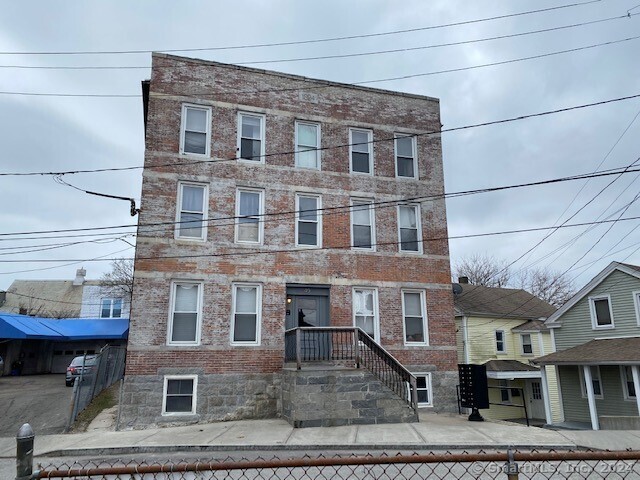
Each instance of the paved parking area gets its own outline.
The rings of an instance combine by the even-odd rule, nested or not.
[[[73,389],[65,386],[65,374],[50,374],[49,375],[7,376],[0,377],[0,437],[14,437],[23,423],[30,423],[37,435],[45,435],[62,433],[69,416]]]

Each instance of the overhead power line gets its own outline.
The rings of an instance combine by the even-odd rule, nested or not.
[[[589,21],[509,34],[451,42],[409,47],[363,52],[290,58],[272,59],[248,61],[230,61],[229,64],[242,65],[249,65],[326,60],[369,56],[418,51],[423,50],[465,45],[526,36],[552,32],[602,23],[617,20],[625,20],[640,14],[626,14]],[[75,66],[53,65],[0,65],[0,68],[11,69],[73,70],[123,70],[150,69],[152,65],[83,65]],[[169,66],[156,66],[155,69],[181,68],[181,65],[171,65]]]
[[[95,173],[141,169],[153,169],[177,166],[183,167],[201,164],[212,164],[224,162],[234,162],[238,160],[235,156],[223,159],[217,159],[209,158],[201,160],[194,160],[146,165],[122,167],[116,167],[92,169],[82,169],[62,171],[20,172],[0,172],[0,177],[5,176],[57,176],[84,173]],[[442,129],[407,135],[411,137],[419,137],[465,130],[487,126],[495,125],[555,114],[575,110],[628,100],[640,97],[640,93],[596,102],[540,112],[502,119]],[[361,142],[332,145],[309,149],[315,151],[323,151],[349,147],[353,146],[395,141],[396,137],[387,137],[375,139],[368,142]],[[300,151],[291,149],[290,151],[269,153],[253,157],[263,159],[280,156],[294,155]]]
[[[159,49],[147,50],[142,49],[132,50],[107,50],[85,51],[2,51],[0,55],[113,55],[154,53],[154,51],[167,52],[189,52],[233,50],[298,45],[328,42],[393,35],[452,27],[497,20],[558,10],[586,5],[600,2],[602,0],[591,0],[580,2],[527,11],[469,20],[393,31],[334,37],[278,42],[237,45],[211,47]]]

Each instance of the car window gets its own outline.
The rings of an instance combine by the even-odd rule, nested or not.
[[[77,357],[73,359],[71,365],[76,366],[82,366],[84,357],[80,356],[82,357]],[[87,357],[85,362],[85,366],[90,365],[95,365],[96,359],[95,357]]]

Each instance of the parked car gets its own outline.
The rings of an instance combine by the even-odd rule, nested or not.
[[[87,355],[85,356],[79,356],[75,357],[67,368],[65,382],[67,387],[73,386],[76,378],[81,376],[85,377],[91,374],[95,368],[97,360],[97,355]],[[84,362],[84,368],[82,367]]]

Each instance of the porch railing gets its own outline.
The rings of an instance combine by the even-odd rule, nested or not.
[[[351,363],[357,368],[364,366],[381,381],[417,412],[417,380],[405,367],[371,337],[358,327],[299,327],[285,331],[285,362],[296,362],[297,369],[301,369],[303,364],[314,362],[330,362],[343,361]]]

